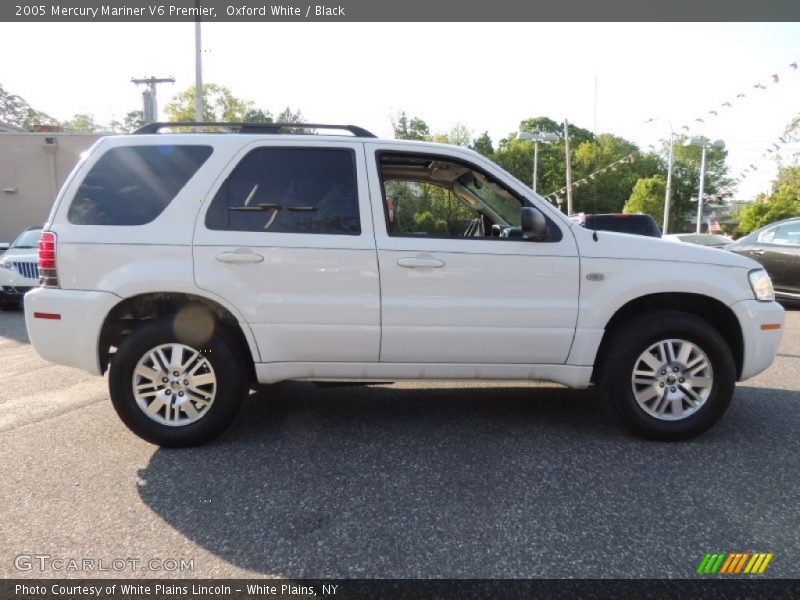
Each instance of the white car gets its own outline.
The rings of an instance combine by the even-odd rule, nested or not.
[[[668,241],[694,244],[707,247],[716,248],[723,248],[727,245],[733,242],[733,239],[723,235],[718,234],[696,233],[681,233],[679,234],[671,234],[663,235],[662,238]]]
[[[39,285],[38,256],[38,243],[42,227],[32,227],[23,231],[0,258],[0,310],[11,310],[19,308],[25,294],[31,289]]]
[[[25,314],[30,341],[44,358],[101,375],[108,369],[111,400],[123,421],[141,438],[166,446],[196,445],[212,439],[230,423],[251,382],[270,383],[286,380],[354,382],[437,379],[548,380],[579,389],[595,384],[629,430],[647,438],[686,439],[707,430],[722,416],[732,398],[736,382],[752,377],[772,364],[782,336],[784,310],[775,302],[770,279],[758,263],[734,254],[644,237],[584,229],[489,160],[465,148],[377,138],[357,126],[340,127],[347,135],[294,135],[298,125],[232,125],[229,133],[163,133],[163,124],[152,124],[132,135],[101,138],[69,177],[56,200],[42,236],[40,258],[43,286],[26,295]],[[337,129],[333,126],[302,125],[302,132]]]

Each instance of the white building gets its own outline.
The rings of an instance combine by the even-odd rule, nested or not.
[[[11,242],[25,228],[44,223],[59,189],[83,153],[101,136],[96,134],[57,132],[26,132],[0,122],[0,242]]]

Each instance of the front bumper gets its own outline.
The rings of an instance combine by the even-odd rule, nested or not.
[[[767,369],[772,363],[778,351],[782,337],[785,318],[785,310],[776,302],[763,302],[755,300],[742,300],[730,306],[739,321],[742,330],[744,346],[744,352],[742,372],[739,380],[743,381],[756,375]]]
[[[38,354],[48,361],[82,369],[96,375],[102,374],[99,358],[99,337],[105,319],[109,312],[121,299],[112,293],[88,291],[65,290],[50,288],[37,288],[28,293],[25,298],[25,318],[28,335]]]
[[[13,286],[9,285],[0,286],[0,301],[22,301],[24,296],[32,287]]]

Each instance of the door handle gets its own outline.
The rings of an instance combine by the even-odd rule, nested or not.
[[[248,250],[238,250],[231,252],[224,252],[218,253],[215,257],[217,261],[228,264],[237,264],[258,263],[263,262],[264,258],[262,255],[254,253]]]
[[[440,268],[445,266],[445,262],[432,256],[419,256],[415,257],[408,257],[402,258],[397,261],[398,265],[405,268]]]
[[[765,251],[762,249],[756,249],[753,253],[760,256],[765,254]]]

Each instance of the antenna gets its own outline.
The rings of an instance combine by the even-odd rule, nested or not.
[[[143,120],[145,123],[157,121],[158,115],[156,85],[162,83],[174,83],[175,79],[171,76],[167,78],[157,78],[152,76],[148,78],[132,78],[131,82],[137,85],[145,85],[148,87],[142,92],[143,106]]]

